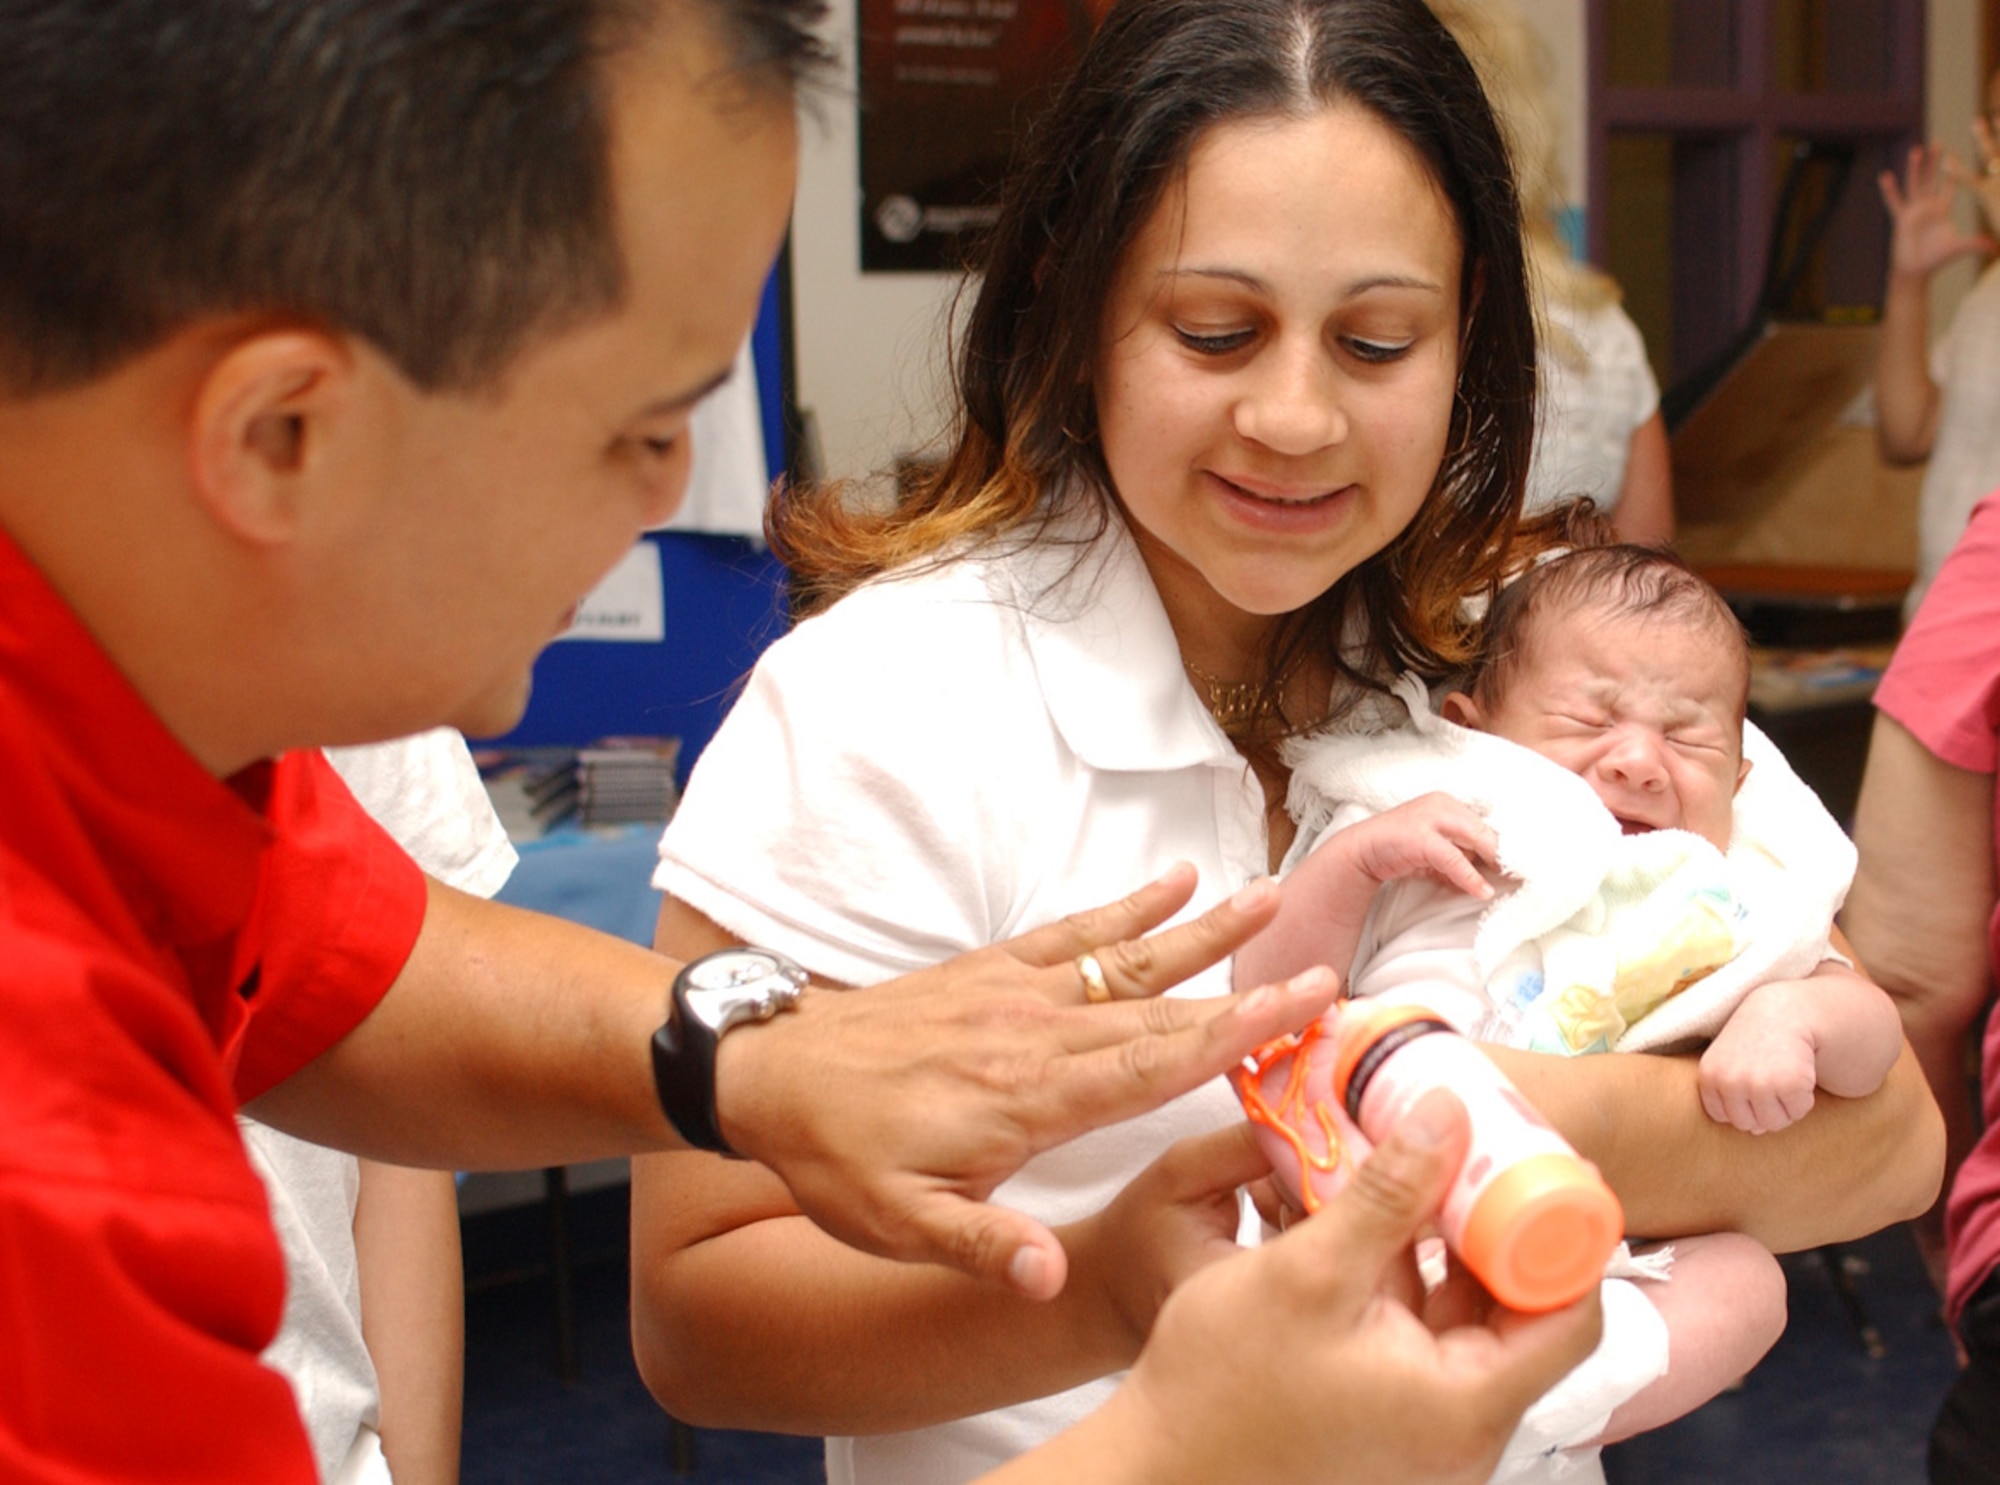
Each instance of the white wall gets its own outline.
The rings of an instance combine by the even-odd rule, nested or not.
[[[1984,52],[1979,0],[1929,0],[1926,67],[1927,132],[1966,159],[1973,152],[1969,122],[1981,106],[1983,91],[1982,60]],[[1941,331],[1976,276],[1978,266],[1970,260],[1963,260],[1939,272],[1933,279],[1931,295],[1933,331]],[[1964,225],[1971,229],[1975,224],[1969,205],[1964,211]]]
[[[793,230],[793,275],[797,388],[800,407],[813,418],[826,475],[861,479],[890,467],[898,455],[920,448],[942,427],[947,314],[958,275],[924,273],[860,274],[859,141],[854,100],[855,0],[831,0],[830,32],[845,62],[848,92],[808,107],[801,125],[801,180]]]
[[[1585,99],[1586,95],[1584,6],[1581,0],[1515,0],[1518,11],[1540,36],[1552,65],[1550,93],[1559,112],[1558,158],[1569,201],[1580,209],[1587,193]]]

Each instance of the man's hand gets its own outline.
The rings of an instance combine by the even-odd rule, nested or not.
[[[1022,1213],[982,1204],[991,1191],[1035,1154],[1096,1127],[1141,1114],[1225,1071],[1263,1041],[1304,1025],[1332,1002],[1335,978],[1323,968],[1250,996],[1165,1000],[1152,996],[1221,959],[1270,920],[1279,902],[1275,884],[1260,880],[1196,920],[1145,938],[1194,891],[1194,870],[1183,866],[1117,904],[1082,913],[1012,941],[863,991],[807,991],[797,1011],[722,1039],[717,1074],[719,1121],[732,1147],[776,1170],[808,1217],[854,1247],[904,1260],[941,1262],[1043,1299],[1062,1290],[1067,1259],[1051,1231]],[[1075,959],[1089,951],[1101,965],[1113,1003],[1089,1006]]]
[[[1464,1155],[1467,1133],[1463,1109],[1450,1094],[1429,1094],[1327,1207],[1262,1248],[1211,1265],[1190,1278],[1168,1301],[1132,1374],[1107,1406],[1073,1430],[989,1478],[988,1485],[1079,1479],[1152,1485],[1215,1485],[1289,1478],[1410,1485],[1474,1485],[1486,1479],[1524,1409],[1591,1352],[1601,1328],[1596,1290],[1568,1309],[1528,1318],[1483,1299],[1472,1309],[1461,1304],[1451,1323],[1420,1316],[1394,1295],[1409,1292],[1411,1245],[1435,1210]]]

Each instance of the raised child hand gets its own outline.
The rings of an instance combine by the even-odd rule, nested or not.
[[[1992,222],[2000,200],[1989,200],[1984,180],[1975,181],[1957,160],[1939,145],[1913,146],[1907,158],[1903,182],[1899,185],[1893,171],[1882,171],[1877,182],[1892,222],[1891,266],[1894,273],[1925,277],[1955,258],[1969,254],[1995,251],[1995,240],[1983,233],[1967,234],[1960,229],[1952,214],[1957,184],[1974,189]],[[1982,143],[1991,142],[1983,120],[1976,126],[1982,133]]]

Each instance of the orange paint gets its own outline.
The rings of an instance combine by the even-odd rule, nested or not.
[[[1249,1120],[1275,1133],[1291,1148],[1299,1163],[1297,1186],[1307,1213],[1316,1212],[1323,1203],[1310,1178],[1314,1170],[1330,1175],[1341,1168],[1345,1158],[1344,1145],[1336,1131],[1333,1116],[1323,1100],[1307,1101],[1306,1082],[1309,1049],[1325,1035],[1324,1026],[1317,1020],[1301,1032],[1283,1035],[1257,1049],[1231,1076]],[[1283,1096],[1275,1109],[1264,1096],[1263,1080],[1268,1071],[1285,1058],[1292,1059]],[[1315,1154],[1307,1144],[1303,1130],[1315,1122],[1321,1130],[1325,1154]]]

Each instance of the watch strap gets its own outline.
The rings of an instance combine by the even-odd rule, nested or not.
[[[683,1141],[692,1148],[736,1157],[721,1134],[717,1117],[715,1067],[719,1038],[688,1006],[678,977],[672,993],[673,1014],[653,1035],[651,1053],[656,1090],[662,1110]]]

